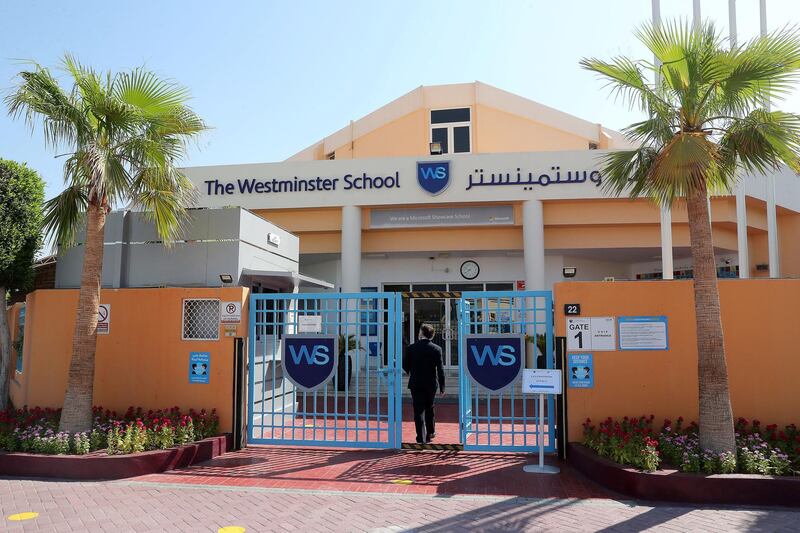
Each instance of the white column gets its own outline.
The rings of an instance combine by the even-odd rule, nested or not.
[[[780,271],[780,260],[778,242],[778,233],[776,203],[775,180],[775,173],[770,173],[767,177],[767,218],[768,240],[769,270],[769,274],[771,278],[778,278],[781,276]],[[762,37],[767,36],[767,27],[766,0],[760,0],[760,33]],[[771,109],[768,103],[767,110]]]
[[[701,22],[701,13],[700,0],[693,0],[693,27],[696,31],[700,28]]]
[[[543,207],[541,200],[529,200],[522,203],[523,241],[524,267],[526,282],[526,290],[547,290],[545,283],[545,277]]]
[[[737,243],[739,272],[739,278],[744,279],[749,278],[749,250],[747,232],[746,189],[747,187],[743,176],[736,190]],[[729,33],[730,47],[734,48],[738,45],[736,7],[736,0],[729,0]]]
[[[661,252],[662,264],[662,273],[663,279],[669,280],[673,279],[674,268],[673,261],[673,244],[672,225],[671,208],[661,206],[660,211]]]
[[[360,281],[361,263],[361,229],[362,219],[360,206],[343,206],[342,211],[341,257],[341,290],[345,293],[353,293],[360,292],[361,285]]]

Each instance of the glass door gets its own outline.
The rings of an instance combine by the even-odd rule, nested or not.
[[[435,332],[433,342],[442,348],[442,352],[445,357],[444,365],[447,366],[447,359],[449,330],[448,327],[446,298],[415,298],[411,300],[411,312],[413,315],[413,322],[412,339],[416,340],[420,330],[421,325],[427,323],[435,328]]]

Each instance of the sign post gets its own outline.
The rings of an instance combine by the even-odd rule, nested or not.
[[[544,403],[546,394],[552,394],[557,395],[562,393],[562,374],[560,369],[524,369],[523,374],[523,394],[538,394],[539,398],[537,443],[539,448],[539,459],[537,465],[525,465],[522,471],[530,473],[555,474],[560,472],[560,467],[544,464]]]

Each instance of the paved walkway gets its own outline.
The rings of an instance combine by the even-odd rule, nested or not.
[[[203,484],[244,487],[327,490],[413,494],[518,496],[536,498],[609,498],[611,493],[579,474],[567,464],[559,463],[562,471],[559,475],[534,475],[523,472],[523,465],[535,462],[534,456],[523,454],[428,451],[365,450],[279,447],[252,447],[234,452],[190,468],[143,476],[139,480],[163,483]],[[557,463],[557,459],[548,457],[548,463]]]
[[[636,504],[606,499],[532,499],[516,497],[403,495],[219,486],[153,483],[132,481],[86,483],[0,479],[0,529],[8,531],[160,531],[240,531],[254,532],[289,531],[491,531],[754,531],[789,532],[800,530],[800,510],[725,508],[700,508],[691,506]],[[8,516],[27,512],[38,513],[37,517],[23,521],[9,521]]]

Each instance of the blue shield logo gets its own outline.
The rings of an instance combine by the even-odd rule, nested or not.
[[[509,335],[487,334],[485,335],[467,335],[465,339],[466,347],[466,368],[468,374],[475,384],[490,392],[499,392],[513,385],[518,379],[524,366],[525,348],[524,335]]]
[[[417,177],[419,185],[426,191],[433,195],[437,195],[447,188],[450,182],[449,161],[437,161],[433,162],[417,162]]]
[[[282,341],[282,358],[285,376],[301,391],[313,391],[325,385],[336,372],[338,357],[338,338],[334,335],[286,335]]]

